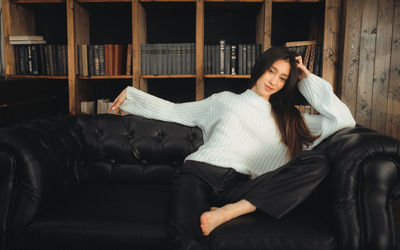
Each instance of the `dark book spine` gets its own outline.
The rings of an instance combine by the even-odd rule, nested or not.
[[[172,73],[172,44],[166,44],[167,52],[167,56],[166,54],[167,60],[167,75],[171,75]]]
[[[40,45],[38,45],[39,61],[39,75],[45,75],[45,62],[44,49],[44,45],[42,44]]]
[[[14,46],[14,52],[15,68],[15,73],[16,75],[20,75],[21,74],[20,71],[19,53],[19,46]]]
[[[237,45],[232,45],[231,48],[231,73],[232,75],[236,75],[237,73]]]
[[[89,76],[94,76],[94,56],[93,45],[87,45],[88,55],[88,64]]]
[[[102,45],[99,45],[99,68],[100,74],[98,74],[102,76],[106,75],[105,70],[105,51],[104,44],[100,44]]]
[[[57,45],[53,45],[52,48],[53,64],[54,64],[53,67],[53,73],[54,71],[53,75],[58,75],[58,68],[57,53]]]
[[[211,65],[212,55],[211,57],[212,50],[211,45],[207,45],[208,48],[207,49],[208,59],[207,64],[207,68],[208,74],[211,74],[212,73],[211,69]]]
[[[226,46],[225,44],[225,48],[224,63],[224,70],[225,74],[231,74],[230,70],[230,66],[231,50],[231,45],[227,44]]]
[[[251,65],[249,74],[251,74],[253,68],[256,60],[256,44],[252,44],[251,47]]]
[[[63,51],[62,53],[63,48],[62,45],[57,45],[57,75],[63,75],[64,64],[63,57]]]
[[[208,59],[207,55],[208,57],[207,48],[209,46],[205,45],[204,46],[204,52],[203,50],[204,54],[203,57],[204,63],[204,67],[203,71],[204,69],[204,74],[208,74],[207,67],[207,63]]]
[[[239,75],[243,75],[244,74],[243,71],[242,63],[243,61],[243,46],[244,45],[240,44],[238,46],[237,56],[238,55],[237,59],[238,65],[238,73]]]
[[[316,48],[315,63],[314,70],[315,74],[321,77],[322,76],[321,71],[322,67],[321,62],[322,56],[321,49],[322,51],[322,46],[321,44],[317,44]]]
[[[183,57],[182,55],[183,47],[182,43],[178,43],[177,46],[177,73],[175,74],[182,74],[182,57]]]
[[[63,45],[63,51],[62,49],[63,53],[63,75],[68,75],[68,54],[67,45]]]
[[[51,61],[50,56],[50,45],[45,45],[44,49],[45,61],[45,74],[47,75],[51,75],[50,65]]]
[[[191,45],[190,43],[186,43],[185,46],[185,74],[191,74]]]
[[[151,75],[156,75],[157,73],[157,68],[156,51],[155,47],[156,45],[154,44],[149,44],[150,50],[150,57]]]
[[[220,40],[219,49],[219,66],[218,73],[221,74],[225,74],[225,40]]]
[[[256,62],[258,58],[261,54],[261,44],[257,44],[256,47]]]
[[[32,45],[27,45],[27,53],[28,69],[28,73],[29,75],[33,75],[33,67],[32,52]]]
[[[215,74],[220,74],[220,66],[221,60],[219,59],[221,59],[220,55],[221,45],[214,45],[216,46],[215,55],[216,60],[215,69]]]
[[[195,43],[191,43],[191,62],[192,68],[191,72],[192,74],[196,74],[196,45]]]
[[[100,66],[99,49],[99,45],[93,45],[94,51],[94,75],[99,76],[100,74]]]
[[[211,56],[210,60],[211,64],[210,69],[210,74],[215,74],[215,65],[216,61],[215,56],[215,45],[210,45],[210,51],[211,49],[210,56]]]
[[[167,67],[168,66],[167,49],[168,49],[167,44],[161,44],[161,74],[166,75],[167,75],[168,70]]]
[[[243,48],[242,64],[242,71],[245,76],[247,73],[247,45],[245,44],[243,44],[242,50]]]
[[[246,69],[246,73],[248,76],[251,72],[252,62],[252,60],[251,45],[252,44],[248,44],[246,45],[247,53],[247,61],[246,65],[247,65]]]
[[[140,47],[140,53],[141,69],[141,73],[142,75],[146,75],[146,70],[145,65],[146,67],[145,51],[145,44],[141,44]]]
[[[39,75],[39,71],[38,56],[38,52],[37,45],[33,45],[31,46],[32,56],[32,63],[33,75]]]

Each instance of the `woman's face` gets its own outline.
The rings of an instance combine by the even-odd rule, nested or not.
[[[281,59],[274,62],[272,66],[264,72],[264,74],[260,76],[256,83],[251,89],[253,91],[268,101],[269,101],[270,96],[274,94],[283,88],[288,78],[290,70],[290,63],[285,60]]]

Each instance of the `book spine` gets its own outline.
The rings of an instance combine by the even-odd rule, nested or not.
[[[82,55],[82,75],[84,76],[88,76],[88,57],[87,48],[87,44],[83,44],[81,45]]]
[[[215,74],[220,74],[220,67],[221,57],[220,55],[221,45],[216,45],[215,56],[216,60],[215,69]]]
[[[140,46],[141,50],[140,48],[141,65],[141,73],[142,75],[146,75],[146,64],[145,51],[146,53],[145,48],[146,44],[141,44]]]
[[[68,49],[67,45],[63,45],[63,63],[64,69],[63,73],[64,75],[68,75]]]
[[[15,68],[15,73],[16,75],[20,75],[20,69],[19,54],[19,46],[14,46],[14,52]]]
[[[27,45],[27,51],[28,67],[28,74],[31,75],[33,74],[33,68],[32,53],[32,47],[31,45]]]
[[[248,76],[251,72],[252,64],[252,57],[251,46],[252,48],[251,44],[247,44],[246,46],[247,54],[247,61],[246,65],[247,65],[246,69],[246,73]]]
[[[216,63],[215,56],[215,47],[214,45],[210,45],[210,74],[215,74],[215,70],[214,72],[215,66],[215,61]]]
[[[105,72],[105,51],[104,44],[102,44],[98,46],[99,48],[99,73],[101,74],[98,74],[102,76],[106,75]]]
[[[32,45],[32,63],[33,71],[33,75],[39,75],[39,71],[38,56],[38,52],[37,45]]]
[[[94,75],[99,76],[100,74],[100,60],[99,53],[100,53],[99,49],[99,45],[93,45],[94,51]]]
[[[186,43],[185,46],[185,74],[191,74],[191,45],[190,43]]]
[[[162,44],[160,45],[161,49],[161,74],[163,75],[167,75],[168,58],[167,57],[167,44]]]
[[[311,45],[310,58],[308,70],[312,73],[314,72],[315,55],[316,46],[317,45]]]
[[[47,75],[51,75],[50,66],[50,45],[45,45],[44,48],[45,65],[45,74]]]
[[[57,55],[57,75],[62,75],[63,73],[63,60],[62,49],[62,45],[56,45]]]
[[[152,75],[156,75],[156,59],[155,44],[148,44],[149,48],[150,56],[150,74]]]
[[[252,44],[251,47],[251,65],[249,74],[251,74],[253,68],[256,61],[256,44]]]
[[[127,52],[126,69],[126,75],[132,75],[132,44],[128,44],[127,47]],[[141,58],[141,60],[141,66],[143,63]]]
[[[243,59],[243,46],[244,45],[240,44],[238,46],[237,56],[238,55],[237,59],[238,65],[238,73],[239,75],[243,75],[243,69],[242,65]]]
[[[232,75],[236,75],[237,73],[237,45],[232,45],[231,48],[231,73]]]
[[[225,74],[225,62],[224,64],[225,58],[225,40],[220,40],[219,49],[219,68],[218,70],[219,74]]]
[[[230,70],[230,66],[231,50],[231,45],[227,44],[226,46],[225,44],[225,48],[224,63],[224,73],[227,74],[231,74]]]
[[[89,58],[88,56],[89,75],[91,76],[95,76],[95,52],[94,45],[88,45],[88,50]]]
[[[193,43],[191,45],[191,60],[192,64],[191,62],[192,68],[192,74],[196,74],[196,45],[197,44]]]
[[[204,67],[203,71],[204,69],[204,74],[208,74],[207,68],[208,56],[207,50],[208,46],[206,45],[204,45],[204,52],[203,50],[204,54],[203,57],[204,63]]]
[[[77,54],[76,63],[76,74],[80,76],[82,75],[81,70],[82,65],[81,56],[81,46],[78,44],[76,47],[76,56]]]
[[[311,50],[311,46],[309,45],[307,45],[306,50],[306,52],[303,63],[304,64],[306,68],[308,68],[310,55]]]
[[[53,45],[52,48],[53,65],[53,75],[58,75],[58,70],[57,55],[57,45]]]
[[[247,73],[247,46],[245,43],[242,48],[243,49],[242,64],[242,71],[245,76]]]

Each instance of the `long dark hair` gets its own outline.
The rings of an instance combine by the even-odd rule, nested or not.
[[[250,89],[254,86],[259,78],[272,66],[275,61],[282,59],[287,61],[290,65],[290,72],[287,80],[283,88],[279,91],[271,96],[269,100],[271,104],[273,116],[281,134],[281,140],[288,148],[288,155],[290,159],[292,159],[303,150],[304,146],[309,146],[320,136],[313,136],[306,125],[298,109],[295,107],[293,95],[297,82],[297,63],[295,59],[295,54],[287,49],[286,47],[272,47],[264,52],[257,60],[252,70],[250,84]]]

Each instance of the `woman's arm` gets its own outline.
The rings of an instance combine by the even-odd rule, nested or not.
[[[324,139],[340,129],[347,127],[354,127],[356,123],[349,109],[334,93],[331,84],[325,80],[309,72],[301,62],[301,59],[298,66],[299,70],[299,76],[300,82],[298,83],[298,87],[301,93],[312,107],[320,113],[320,115],[311,115],[305,114],[304,119],[312,134],[320,134],[321,136],[313,143],[312,147],[316,145]]]
[[[115,100],[110,110],[120,110],[147,118],[171,122],[174,122],[189,126],[199,126],[204,117],[207,115],[212,100],[212,96],[206,99],[199,101],[176,104],[141,91],[133,87],[127,87]]]

